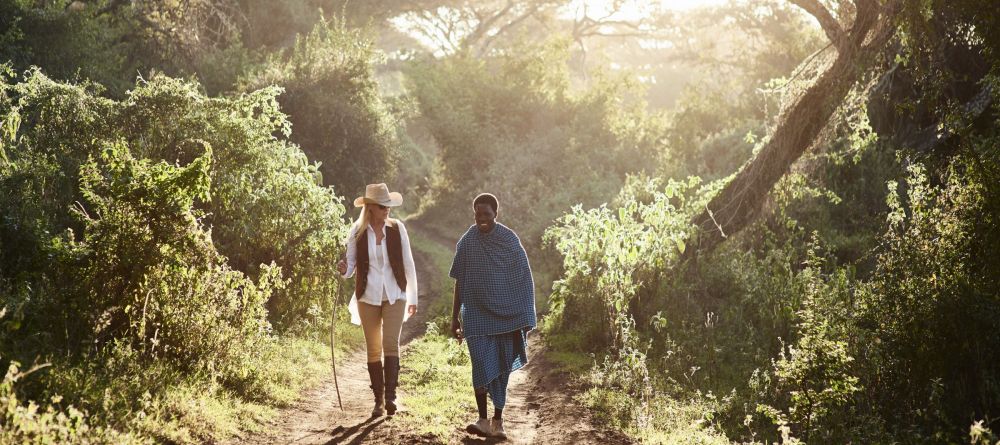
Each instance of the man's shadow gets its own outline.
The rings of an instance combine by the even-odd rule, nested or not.
[[[350,427],[338,426],[332,431],[333,436],[325,445],[342,444],[347,438],[354,437],[346,444],[351,445],[356,445],[361,444],[364,439],[379,425],[384,422],[388,417],[370,417]]]

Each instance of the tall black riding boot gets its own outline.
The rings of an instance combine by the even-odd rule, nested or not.
[[[386,356],[384,369],[385,377],[385,401],[387,414],[391,416],[395,414],[399,407],[396,402],[396,389],[398,385],[399,369],[400,371],[399,357],[395,356]]]
[[[375,400],[375,405],[372,413],[372,417],[378,417],[382,416],[384,412],[383,405],[383,396],[384,386],[382,361],[372,362],[367,363],[368,371]]]

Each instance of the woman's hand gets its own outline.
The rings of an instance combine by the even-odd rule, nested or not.
[[[342,259],[340,260],[339,260],[337,264],[337,268],[338,272],[342,275],[346,275],[347,267],[346,262]]]
[[[414,316],[417,312],[417,305],[415,304],[412,304],[408,305],[407,309],[409,316]]]
[[[457,318],[453,318],[451,325],[451,332],[454,338],[461,342],[463,338],[463,334],[461,326],[461,322]]]

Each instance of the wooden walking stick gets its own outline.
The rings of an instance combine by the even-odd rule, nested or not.
[[[332,298],[330,334],[330,344],[332,369],[339,407],[343,412],[344,410],[339,389],[339,384],[336,371],[335,350],[336,315],[340,300],[340,296],[342,291],[343,280],[338,277],[338,282],[336,296]]]

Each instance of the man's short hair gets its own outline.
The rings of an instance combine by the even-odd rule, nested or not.
[[[495,213],[498,212],[499,203],[497,198],[493,194],[487,193],[481,193],[474,198],[473,205],[473,210],[480,204],[486,204],[490,205]]]

